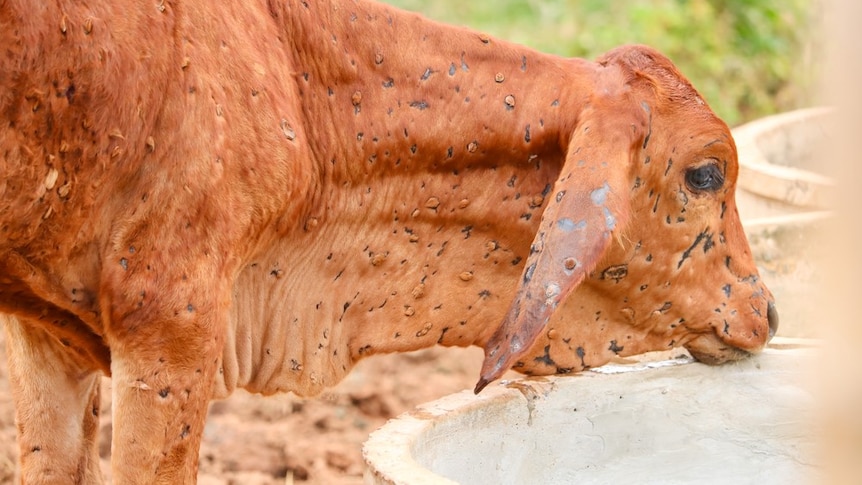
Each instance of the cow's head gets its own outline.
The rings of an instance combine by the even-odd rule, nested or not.
[[[777,329],[778,321],[771,294],[760,280],[738,216],[734,196],[738,167],[736,147],[726,124],[716,117],[699,95],[666,58],[647,47],[623,47],[600,58],[595,89],[574,128],[562,172],[553,189],[516,294],[505,320],[486,346],[486,357],[477,391],[512,366],[529,373],[566,373],[605,363],[615,354],[626,355],[684,345],[697,360],[712,364],[738,359],[761,349]]]

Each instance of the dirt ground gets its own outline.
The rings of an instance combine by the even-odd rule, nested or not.
[[[341,384],[316,398],[302,399],[292,395],[264,397],[239,391],[226,400],[212,402],[200,454],[199,485],[279,485],[295,483],[345,485],[362,483],[363,463],[360,447],[369,434],[392,418],[424,402],[473,386],[478,376],[482,355],[481,349],[433,348],[413,353],[372,357],[361,362]],[[18,452],[15,440],[14,409],[9,390],[5,354],[0,359],[0,484],[12,483]],[[101,453],[103,474],[110,478],[110,379],[103,381],[103,399],[101,425]],[[5,349],[5,333],[0,331],[0,348]]]

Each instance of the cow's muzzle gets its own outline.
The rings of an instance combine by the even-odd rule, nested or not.
[[[753,354],[758,352],[759,349],[744,349],[729,345],[713,334],[707,333],[699,336],[687,343],[685,347],[688,351],[697,361],[711,365],[716,365],[746,358]],[[770,341],[778,331],[779,323],[779,316],[776,308],[774,302],[768,301],[767,308],[768,338],[766,342]]]

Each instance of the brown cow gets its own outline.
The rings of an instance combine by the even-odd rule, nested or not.
[[[647,47],[620,47],[594,62],[550,56],[363,0],[256,2],[97,2],[0,0],[0,311],[9,314],[7,350],[19,432],[21,477],[25,483],[100,483],[96,439],[100,374],[113,376],[113,477],[116,483],[194,483],[198,449],[208,401],[240,387],[264,394],[289,391],[308,396],[336,383],[364,356],[439,345],[486,346],[480,388],[512,366],[527,374],[571,373],[607,362],[611,357],[682,345],[710,364],[736,359],[761,349],[778,324],[771,295],[758,278],[733,201],[738,162],[731,134],[669,60]]]

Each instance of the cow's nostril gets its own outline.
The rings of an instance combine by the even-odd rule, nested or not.
[[[779,316],[775,306],[774,302],[770,301],[768,304],[767,316],[769,328],[769,339],[771,340],[777,332],[779,327]]]

